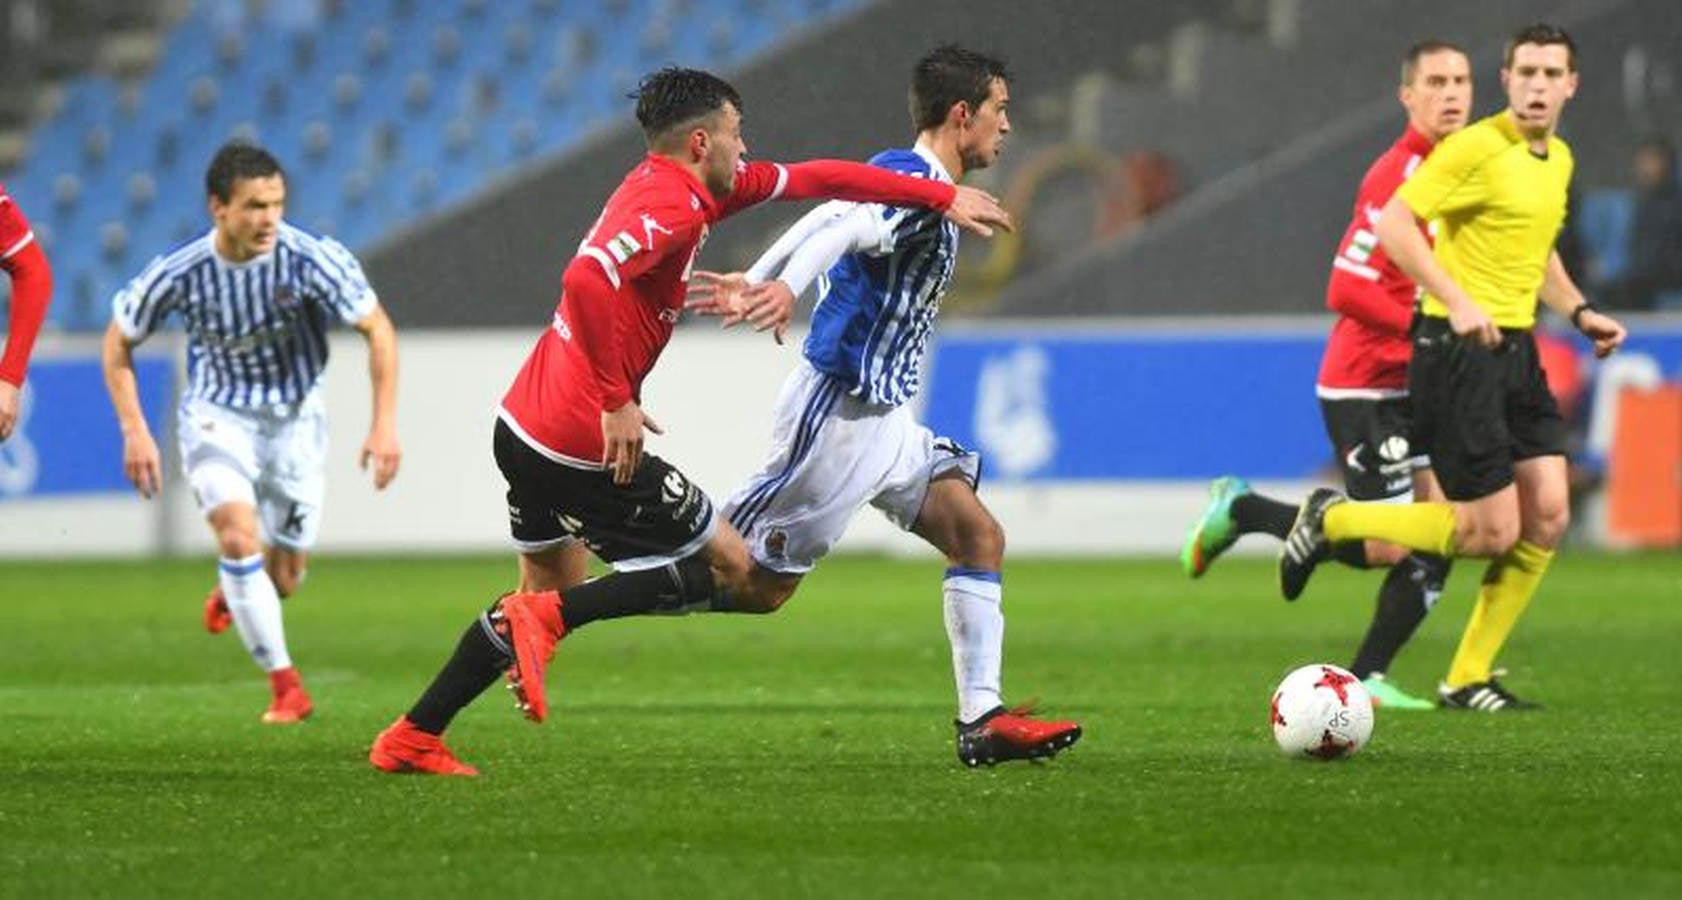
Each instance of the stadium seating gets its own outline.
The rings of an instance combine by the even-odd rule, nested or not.
[[[61,287],[51,323],[68,331],[102,328],[110,294],[154,255],[206,228],[201,171],[216,147],[231,136],[253,139],[273,150],[291,174],[288,219],[360,248],[463,199],[515,169],[564,151],[599,128],[621,123],[627,113],[626,95],[642,72],[673,62],[729,71],[794,30],[840,15],[863,0],[268,0],[201,0],[162,40],[155,66],[134,84],[91,73],[69,81],[57,114],[35,126],[29,152],[17,169],[0,175],[34,221],[55,265]]]

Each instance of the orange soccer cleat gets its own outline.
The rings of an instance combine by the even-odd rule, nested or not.
[[[369,752],[369,761],[375,767],[388,773],[475,776],[479,774],[477,769],[460,761],[443,743],[440,736],[421,731],[406,716],[402,716],[379,734]]]
[[[555,591],[525,593],[515,592],[504,596],[499,602],[493,621],[500,615],[500,624],[512,652],[513,662],[506,674],[509,689],[515,694],[517,708],[533,723],[543,723],[548,713],[543,675],[558,643],[565,636],[565,626],[560,616],[561,598]]]
[[[313,706],[310,698],[303,686],[295,668],[290,667],[269,673],[274,698],[262,717],[262,722],[266,724],[295,724],[309,717],[313,712]]]
[[[205,598],[203,613],[203,624],[206,631],[212,635],[218,635],[225,631],[232,623],[232,617],[224,593],[218,585]]]
[[[1083,733],[1080,725],[1072,721],[1044,721],[1031,716],[1032,704],[1011,709],[999,708],[968,725],[959,723],[957,727],[957,756],[968,766],[992,765],[1009,760],[1049,758],[1077,742]]]

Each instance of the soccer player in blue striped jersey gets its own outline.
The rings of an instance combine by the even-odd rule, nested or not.
[[[690,308],[783,336],[796,298],[823,272],[802,363],[785,384],[774,415],[773,450],[763,466],[726,504],[726,515],[748,541],[759,591],[785,600],[841,535],[854,514],[867,503],[939,549],[948,559],[942,594],[958,694],[957,753],[968,766],[1052,755],[1079,740],[1080,728],[1075,722],[1042,720],[1003,704],[1001,695],[1003,530],[977,497],[980,457],[918,423],[907,405],[919,390],[922,359],[956,260],[958,232],[936,212],[833,201],[809,213],[782,235],[747,273],[697,273]],[[911,111],[918,138],[913,147],[880,152],[871,163],[892,170],[951,183],[996,161],[1008,132],[1008,75],[1001,61],[949,44],[920,59],[912,73]]]
[[[185,476],[219,546],[218,586],[206,600],[205,625],[214,635],[233,623],[251,657],[269,676],[273,699],[261,720],[275,725],[299,722],[313,709],[287,649],[280,604],[303,580],[308,552],[317,537],[323,499],[327,425],[318,383],[328,359],[327,329],[334,322],[349,324],[368,341],[373,399],[372,425],[359,457],[364,470],[372,464],[375,489],[383,489],[396,476],[401,454],[395,426],[397,355],[395,330],[355,257],[337,241],[305,232],[283,221],[287,180],[277,161],[260,147],[234,142],[219,149],[205,176],[212,230],[155,259],[113,299],[113,318],[102,343],[105,378],[124,438],[124,472],[144,498],[154,497],[163,484],[159,449],[144,419],[135,380],[131,349],[173,317],[187,332],[188,384],[178,412],[178,439]]]

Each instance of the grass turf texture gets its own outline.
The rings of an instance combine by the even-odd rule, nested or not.
[[[1006,688],[1014,698],[1043,693],[1049,712],[1083,720],[1084,742],[1052,763],[965,771],[952,756],[950,674],[934,562],[828,560],[784,611],[772,617],[698,617],[597,623],[567,640],[549,677],[554,718],[542,728],[521,721],[500,687],[457,719],[450,741],[485,777],[452,779],[382,776],[364,761],[370,738],[411,702],[474,614],[511,576],[507,559],[321,559],[287,613],[292,648],[319,706],[316,718],[294,729],[259,725],[267,688],[231,634],[212,639],[197,624],[209,562],[5,564],[0,587],[0,895],[484,896],[513,889],[545,896],[955,896],[1006,891],[1065,897],[1255,895],[1682,896],[1682,727],[1679,716],[1682,559],[1672,556],[1598,557],[1567,551],[1505,654],[1512,688],[1549,709],[1524,715],[1380,712],[1372,745],[1346,763],[1290,762],[1276,753],[1266,725],[1268,692],[1289,668],[1312,661],[1348,662],[1379,578],[1328,567],[1295,606],[1277,600],[1270,564],[1235,558],[1193,584],[1170,561],[1014,562],[1008,567]],[[1477,566],[1461,565],[1447,596],[1392,674],[1404,687],[1425,691],[1445,668],[1470,604]]]

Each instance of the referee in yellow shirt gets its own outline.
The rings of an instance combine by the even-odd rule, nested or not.
[[[1493,665],[1496,656],[1540,583],[1569,522],[1565,428],[1542,371],[1532,332],[1538,299],[1571,321],[1604,357],[1623,343],[1625,328],[1584,301],[1553,247],[1565,217],[1573,157],[1555,131],[1564,106],[1578,88],[1575,46],[1566,31],[1539,23],[1520,30],[1507,44],[1501,76],[1510,107],[1444,140],[1391,199],[1375,229],[1384,251],[1426,291],[1413,332],[1414,354],[1409,374],[1417,444],[1429,457],[1449,502],[1394,505],[1348,503],[1329,488],[1312,493],[1280,553],[1280,584],[1286,597],[1296,597],[1333,542],[1382,539],[1439,555],[1491,558],[1472,617],[1439,693],[1440,706],[1493,712],[1528,707],[1498,682]],[[1415,219],[1438,222],[1435,250],[1421,236]]]

